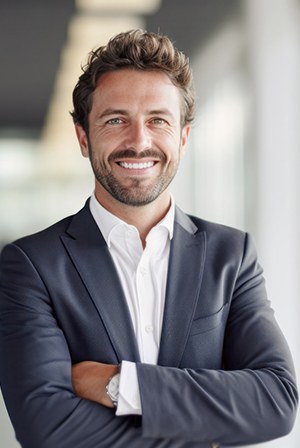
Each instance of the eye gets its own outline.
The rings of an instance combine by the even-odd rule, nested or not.
[[[153,118],[152,121],[153,124],[156,125],[161,126],[167,124],[166,120],[161,118]]]
[[[119,118],[111,118],[111,119],[107,121],[107,124],[111,125],[115,125],[122,124],[123,122],[123,120]]]

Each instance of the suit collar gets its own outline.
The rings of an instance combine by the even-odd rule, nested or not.
[[[198,232],[198,228],[187,214],[186,214],[177,206],[176,205],[175,212],[175,224],[179,225],[182,229],[193,235]]]

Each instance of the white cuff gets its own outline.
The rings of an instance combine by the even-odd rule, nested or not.
[[[141,401],[140,396],[137,374],[136,365],[135,363],[127,361],[122,361],[119,389],[119,395],[117,408],[116,413],[117,416],[133,414],[138,415],[142,415]]]

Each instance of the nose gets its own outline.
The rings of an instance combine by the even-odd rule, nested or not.
[[[137,153],[151,148],[151,141],[150,132],[145,123],[141,122],[134,122],[129,126],[128,131],[127,142],[127,147],[134,149]]]

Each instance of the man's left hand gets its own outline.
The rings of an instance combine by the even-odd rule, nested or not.
[[[113,407],[113,404],[106,391],[106,387],[111,378],[118,373],[118,365],[105,364],[92,361],[85,361],[72,365],[72,380],[74,391],[79,397],[98,402],[99,403],[107,407]]]

